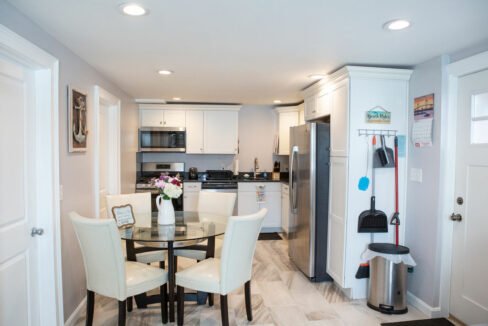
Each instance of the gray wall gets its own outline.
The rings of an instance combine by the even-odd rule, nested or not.
[[[415,97],[435,93],[433,147],[416,148],[409,141],[409,157],[408,161],[409,173],[411,168],[423,169],[423,183],[407,181],[407,206],[408,222],[406,226],[406,237],[405,241],[417,263],[414,273],[410,275],[408,285],[409,291],[429,305],[436,308],[439,304],[440,252],[439,244],[441,236],[440,231],[439,190],[440,176],[439,172],[440,162],[440,122],[442,111],[441,97],[443,84],[442,77],[443,61],[448,59],[444,57],[438,57],[416,66],[410,80],[409,111],[409,130],[412,130],[413,118],[413,101]]]
[[[273,161],[282,159],[282,157],[276,157],[272,155],[275,135],[277,131],[277,122],[276,115],[271,106],[243,106],[239,112],[239,153],[237,156],[233,155],[209,155],[187,154],[174,154],[152,153],[144,154],[144,162],[156,162],[160,161],[173,162],[184,162],[186,171],[190,167],[197,167],[199,171],[204,171],[208,169],[226,169],[233,170],[233,164],[236,157],[239,161],[239,170],[245,172],[249,172],[253,170],[254,162],[254,158],[257,157],[259,162],[260,171],[272,171],[273,167]]]
[[[122,113],[121,122],[122,136],[121,140],[122,150],[122,188],[125,193],[133,189],[135,178],[135,160],[137,117],[136,107],[130,97],[72,52],[44,31],[4,0],[0,0],[0,23],[38,46],[59,59],[59,78],[60,164],[60,181],[63,186],[63,200],[61,204],[62,269],[63,276],[64,314],[66,320],[84,297],[86,293],[84,269],[78,244],[67,216],[67,212],[74,211],[87,216],[94,216],[93,165],[93,146],[89,146],[87,153],[68,153],[67,144],[67,93],[66,88],[68,84],[73,85],[88,91],[91,101],[94,85],[98,85],[122,100]],[[93,118],[88,110],[89,122]]]

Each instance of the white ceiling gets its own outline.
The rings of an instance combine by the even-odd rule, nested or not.
[[[150,10],[150,14],[142,17],[123,16],[118,9],[121,0],[11,0],[10,2],[56,38],[135,98],[164,98],[180,97],[185,101],[230,102],[253,104],[271,104],[274,98],[286,102],[300,101],[300,90],[311,82],[307,75],[320,72],[328,73],[346,64],[360,64],[390,66],[411,66],[441,54],[453,52],[488,40],[488,0],[482,0],[267,0],[134,0]],[[398,32],[382,30],[383,23],[396,18],[404,18],[413,22],[410,29]],[[175,74],[170,76],[157,75],[159,69],[175,70]]]

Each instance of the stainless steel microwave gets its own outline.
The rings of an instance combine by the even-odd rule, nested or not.
[[[144,127],[139,129],[139,152],[186,152],[186,129],[183,127]]]

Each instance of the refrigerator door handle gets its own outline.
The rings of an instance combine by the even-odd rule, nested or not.
[[[290,166],[291,168],[290,197],[291,210],[293,213],[297,213],[297,194],[298,190],[297,183],[297,172],[295,166],[297,162],[298,146],[293,146],[292,149],[291,159]]]

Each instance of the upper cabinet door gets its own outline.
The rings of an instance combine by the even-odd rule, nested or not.
[[[140,112],[140,126],[143,127],[163,127],[164,123],[163,110],[153,109],[141,109]]]
[[[329,115],[330,115],[331,111],[330,102],[330,96],[327,90],[321,90],[317,97],[316,102],[316,112],[315,117],[323,117]]]
[[[186,111],[186,153],[191,154],[200,154],[204,153],[204,111]]]
[[[330,156],[348,156],[348,138],[349,132],[348,123],[349,101],[348,80],[344,80],[337,85],[330,93],[331,115],[330,121],[331,129],[331,147]]]
[[[278,155],[289,155],[289,147],[290,131],[290,127],[296,126],[298,123],[298,111],[291,112],[279,112],[279,146]]]
[[[317,112],[316,109],[316,96],[310,96],[304,99],[304,117],[306,121],[308,121],[315,118]]]
[[[204,152],[210,154],[237,154],[238,150],[238,111],[204,111]]]
[[[164,119],[163,126],[166,127],[186,127],[185,111],[181,110],[164,110]]]

